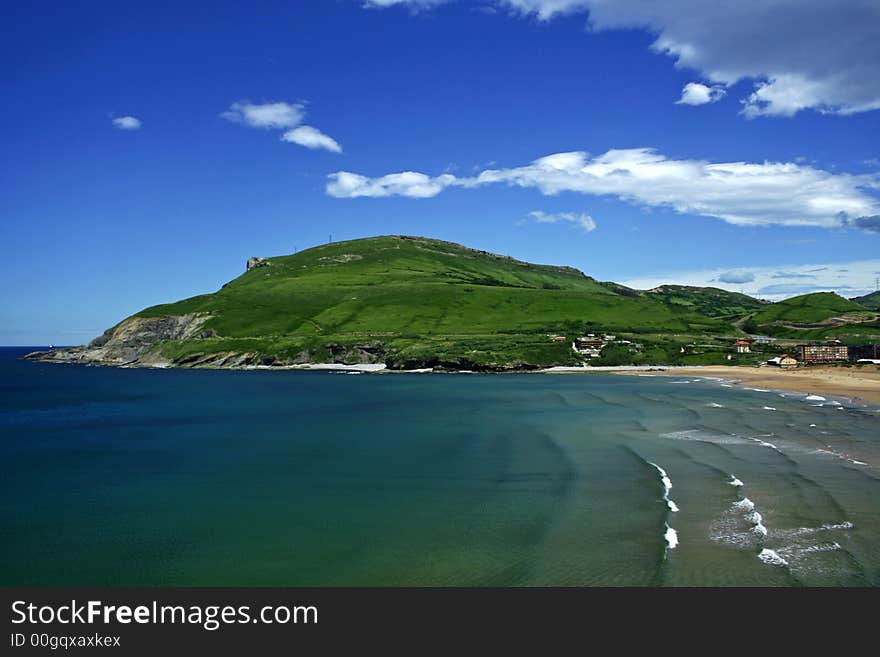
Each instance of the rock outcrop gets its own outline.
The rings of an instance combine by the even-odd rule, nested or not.
[[[270,266],[271,262],[265,258],[261,257],[252,257],[247,260],[246,271],[250,271],[252,269],[260,267]]]
[[[30,359],[56,362],[91,363],[110,365],[162,365],[171,364],[153,349],[164,340],[179,340],[210,336],[202,328],[209,315],[204,312],[186,315],[159,317],[145,317],[133,316],[114,326],[85,346],[57,349],[45,352],[35,352],[25,357]]]

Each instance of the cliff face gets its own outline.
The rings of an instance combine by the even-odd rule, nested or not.
[[[34,360],[80,363],[93,363],[111,365],[142,364],[147,365],[170,364],[152,349],[163,341],[207,337],[202,329],[203,324],[210,316],[205,313],[194,313],[186,315],[159,317],[130,317],[95,339],[86,346],[57,349],[46,352],[35,352],[25,357]]]

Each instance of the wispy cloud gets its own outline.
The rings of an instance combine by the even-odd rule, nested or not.
[[[776,279],[815,279],[816,277],[811,274],[800,273],[788,271],[781,271],[775,273],[771,275],[771,278]]]
[[[282,135],[282,140],[284,141],[298,144],[310,149],[322,149],[338,153],[342,152],[342,149],[336,141],[316,128],[309,126],[301,126],[286,132]]]
[[[131,116],[124,116],[112,118],[112,123],[117,129],[124,130],[139,130],[142,126],[142,121],[135,117]]]
[[[548,213],[541,211],[533,211],[528,214],[538,223],[548,223],[553,224],[562,222],[571,224],[586,232],[592,232],[597,226],[593,218],[589,214],[564,212],[560,213]]]
[[[321,149],[341,154],[342,149],[338,142],[315,127],[305,125],[301,125],[306,115],[303,103],[275,102],[256,104],[246,101],[239,101],[234,103],[225,111],[219,115],[226,120],[255,128],[286,130],[281,136],[282,141],[298,144],[313,150]]]
[[[774,301],[801,294],[824,291],[836,292],[847,297],[860,296],[873,291],[880,261],[875,259],[845,263],[765,266],[767,267],[745,267],[735,270],[738,276],[728,277],[731,272],[725,269],[708,269],[693,271],[672,271],[636,277],[621,282],[626,285],[638,289],[650,289],[663,284],[676,284],[717,287],[731,291],[741,291],[754,296]]]
[[[393,7],[406,7],[410,9],[425,9],[449,2],[451,0],[363,0],[362,4],[365,8],[372,9],[379,9]]]
[[[853,226],[873,231],[873,218],[880,213],[880,201],[867,190],[880,186],[880,175],[832,173],[806,165],[791,163],[708,162],[699,160],[672,160],[648,148],[612,150],[592,158],[580,151],[553,154],[536,160],[524,166],[504,169],[487,169],[472,177],[457,177],[449,173],[433,177],[423,173],[408,171],[373,178],[345,171],[330,174],[326,190],[329,195],[342,198],[402,196],[416,198],[434,197],[448,187],[475,188],[495,184],[537,189],[546,195],[570,192],[594,195],[608,195],[639,206],[655,208],[670,208],[677,212],[717,218],[736,225],[799,225],[825,227]]]

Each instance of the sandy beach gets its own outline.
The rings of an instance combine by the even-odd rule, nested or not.
[[[857,402],[873,404],[880,404],[880,365],[865,365],[857,367],[812,367],[793,370],[786,370],[770,367],[710,366],[689,368],[677,368],[670,370],[653,370],[651,374],[672,376],[719,377],[732,380],[739,384],[815,394],[848,397]],[[638,374],[637,370],[617,371],[623,375]]]

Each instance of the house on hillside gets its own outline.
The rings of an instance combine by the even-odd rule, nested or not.
[[[734,349],[736,353],[750,353],[750,342],[747,340],[739,340],[734,343]]]
[[[577,354],[585,355],[590,358],[597,358],[601,355],[601,351],[606,344],[604,340],[591,334],[585,337],[576,338],[572,344],[572,348]]]
[[[825,363],[844,362],[849,359],[849,353],[848,346],[834,340],[823,344],[799,345],[801,360],[806,363]]]

